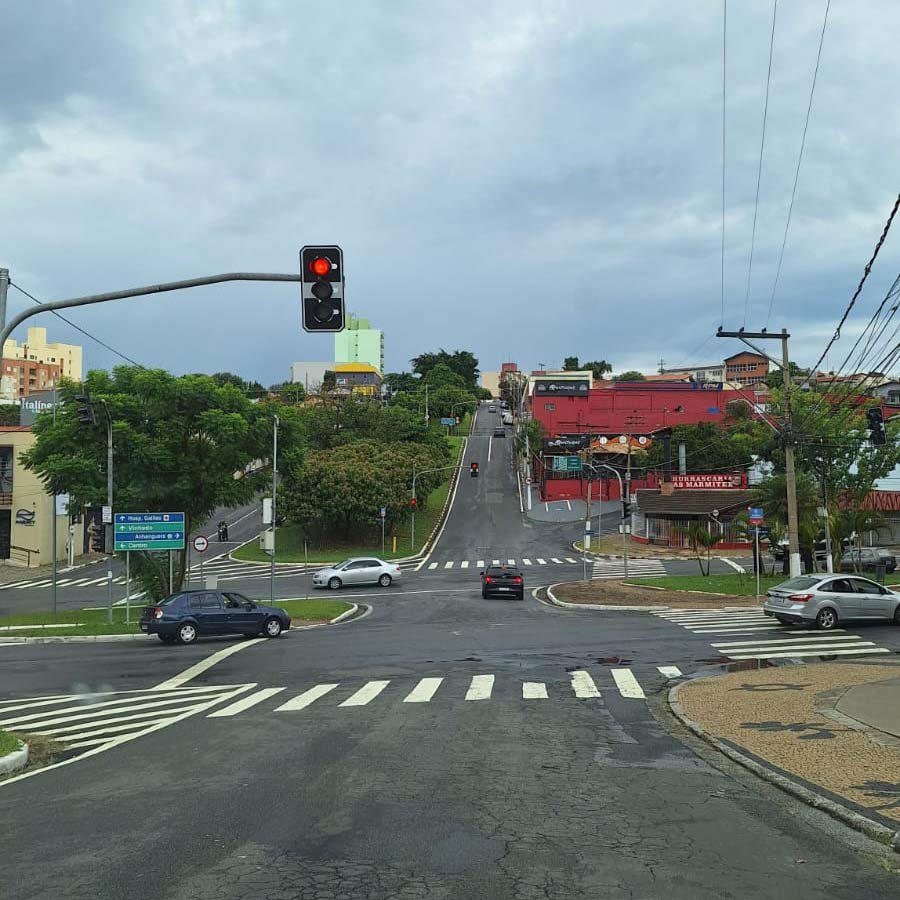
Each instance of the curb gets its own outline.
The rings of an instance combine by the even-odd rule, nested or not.
[[[21,740],[19,749],[0,757],[0,776],[9,775],[23,768],[27,765],[29,756],[29,745]]]
[[[581,547],[577,546],[578,541],[573,541],[571,545],[573,550],[578,553],[586,552],[588,556],[598,559],[619,561],[624,560],[624,556],[620,555],[606,554],[598,554],[591,550],[583,551]],[[694,557],[670,556],[655,556],[646,557],[629,554],[628,560],[647,560],[652,561],[656,560],[669,561],[682,561],[686,560],[690,561]]]
[[[342,621],[355,616],[359,610],[359,605],[355,603],[352,603],[351,608],[329,621],[328,625],[334,625],[339,623]]]
[[[791,779],[759,763],[718,739],[685,714],[678,699],[678,693],[684,683],[673,686],[669,691],[667,697],[668,704],[674,716],[695,734],[732,760],[785,792],[815,808],[821,810],[858,831],[900,853],[900,829],[895,830],[870,819],[833,800],[803,786]]]
[[[634,606],[612,605],[584,604],[575,604],[559,600],[552,592],[552,587],[558,587],[561,583],[557,583],[549,586],[545,589],[549,601],[554,605],[562,608],[573,609],[585,609],[607,611],[629,611],[652,612],[666,611],[671,608],[667,606]]]

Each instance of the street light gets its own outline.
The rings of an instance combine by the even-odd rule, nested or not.
[[[422,475],[444,470],[457,468],[457,464],[418,471],[414,462],[413,465],[412,491],[411,504],[411,547],[415,550],[415,514],[417,507],[416,482],[418,477]]]

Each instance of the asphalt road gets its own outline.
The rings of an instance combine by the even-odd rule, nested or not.
[[[458,563],[492,555],[532,559],[535,573],[579,571],[561,560],[568,534],[523,526],[508,459],[502,452],[486,460],[485,434],[475,434],[466,460],[480,453],[480,479],[462,478],[451,517],[432,560],[457,561],[453,567],[407,573],[391,590],[357,590],[371,610],[364,618],[330,628],[291,632],[277,641],[212,640],[184,649],[153,642],[0,646],[0,719],[42,723],[86,744],[60,767],[0,786],[3,900],[92,897],[167,900],[325,898],[517,898],[666,898],[894,898],[900,886],[865,840],[731,768],[674,733],[661,703],[675,667],[685,675],[727,663],[711,642],[740,640],[718,632],[721,623],[679,622],[641,612],[602,613],[549,607],[529,595],[524,602],[481,599],[475,575]],[[60,695],[86,690],[101,692],[92,705]],[[754,641],[779,640],[780,633],[749,631]],[[861,629],[868,636],[891,629]],[[220,660],[203,671],[189,668]]]

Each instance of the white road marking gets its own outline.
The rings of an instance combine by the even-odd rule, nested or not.
[[[165,690],[183,685],[198,675],[203,673],[228,657],[249,647],[268,639],[265,638],[257,638],[237,643],[216,652],[180,673],[156,685],[155,690]]]
[[[569,563],[573,563],[573,564],[577,562],[577,560],[572,558],[566,557],[565,560]]]
[[[657,667],[658,671],[667,678],[676,678],[681,677],[682,673],[678,667],[672,666],[660,666],[662,667]]]
[[[529,559],[525,558],[524,557],[522,561],[524,565],[531,566],[533,562]]]
[[[347,707],[362,706],[367,704],[381,693],[389,683],[389,680],[375,680],[369,682],[344,701],[338,705],[341,707]]]
[[[310,705],[318,699],[327,694],[339,686],[338,682],[331,684],[320,684],[300,694],[276,708],[275,712],[280,712],[297,711],[305,708]]]
[[[562,560],[557,558],[551,558],[551,562],[558,564],[562,564]]]
[[[831,649],[820,646],[813,651],[789,651],[774,653],[726,654],[733,660],[786,658],[810,656],[857,655],[865,655],[879,653],[890,653],[890,649],[877,647],[854,649]]]
[[[566,504],[569,511],[571,511],[571,504],[569,500],[565,500]]]
[[[527,682],[523,682],[522,687],[522,695],[523,699],[548,699],[547,689],[545,683]]]
[[[429,570],[433,570],[438,568],[438,563],[434,562],[433,563],[429,563],[428,568]]]
[[[579,670],[571,672],[571,685],[574,693],[577,698],[591,698],[600,697],[601,695],[589,673],[585,671]]]
[[[492,443],[493,438],[491,435],[489,438],[488,454],[487,459],[489,463],[491,459],[492,445]]]
[[[499,564],[500,566],[500,561],[499,559],[496,559],[492,560],[492,565],[498,566]]]
[[[461,561],[460,568],[465,569],[469,568],[469,560]]]
[[[233,716],[285,690],[282,686],[275,688],[268,688],[262,689],[245,696],[234,702],[209,714],[207,717],[228,717]]]
[[[541,558],[537,558],[537,563],[541,565],[545,565],[546,564],[546,560]]]
[[[622,668],[620,669],[610,669],[611,673],[621,695],[626,698],[635,699],[645,699],[645,694],[639,683],[630,668]]]
[[[451,561],[447,561],[445,564],[444,568],[447,569],[452,569],[455,562]]]
[[[545,509],[548,513],[550,511],[549,508],[549,503],[545,502]]]
[[[856,635],[836,636],[830,633],[820,635],[812,634],[798,635],[778,640],[767,640],[763,646],[769,647],[780,645],[804,644],[814,642],[836,642],[840,643],[861,639]],[[762,646],[759,641],[745,641],[733,642],[722,642],[712,643],[713,647],[737,648],[749,646]]]
[[[483,569],[485,565],[484,560],[477,560],[476,564],[476,568]]]
[[[408,703],[421,703],[430,702],[435,693],[444,679],[441,677],[427,677],[421,679],[413,690],[404,698],[403,702]]]
[[[742,574],[746,574],[744,567],[738,564],[732,560],[726,557],[718,557],[716,558],[725,563],[737,571]]]
[[[515,560],[513,559],[508,559],[507,564],[510,566],[515,566]]]
[[[472,677],[470,685],[464,700],[486,700],[491,698],[492,691],[495,677],[492,673],[488,675],[477,675]]]

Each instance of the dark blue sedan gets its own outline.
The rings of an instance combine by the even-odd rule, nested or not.
[[[224,592],[209,590],[190,590],[174,594],[161,601],[158,605],[145,607],[140,620],[141,631],[148,634],[157,634],[164,643],[192,644],[201,636],[242,634],[248,636],[262,635],[274,639],[290,628],[290,617],[281,609],[261,605],[235,592]]]

